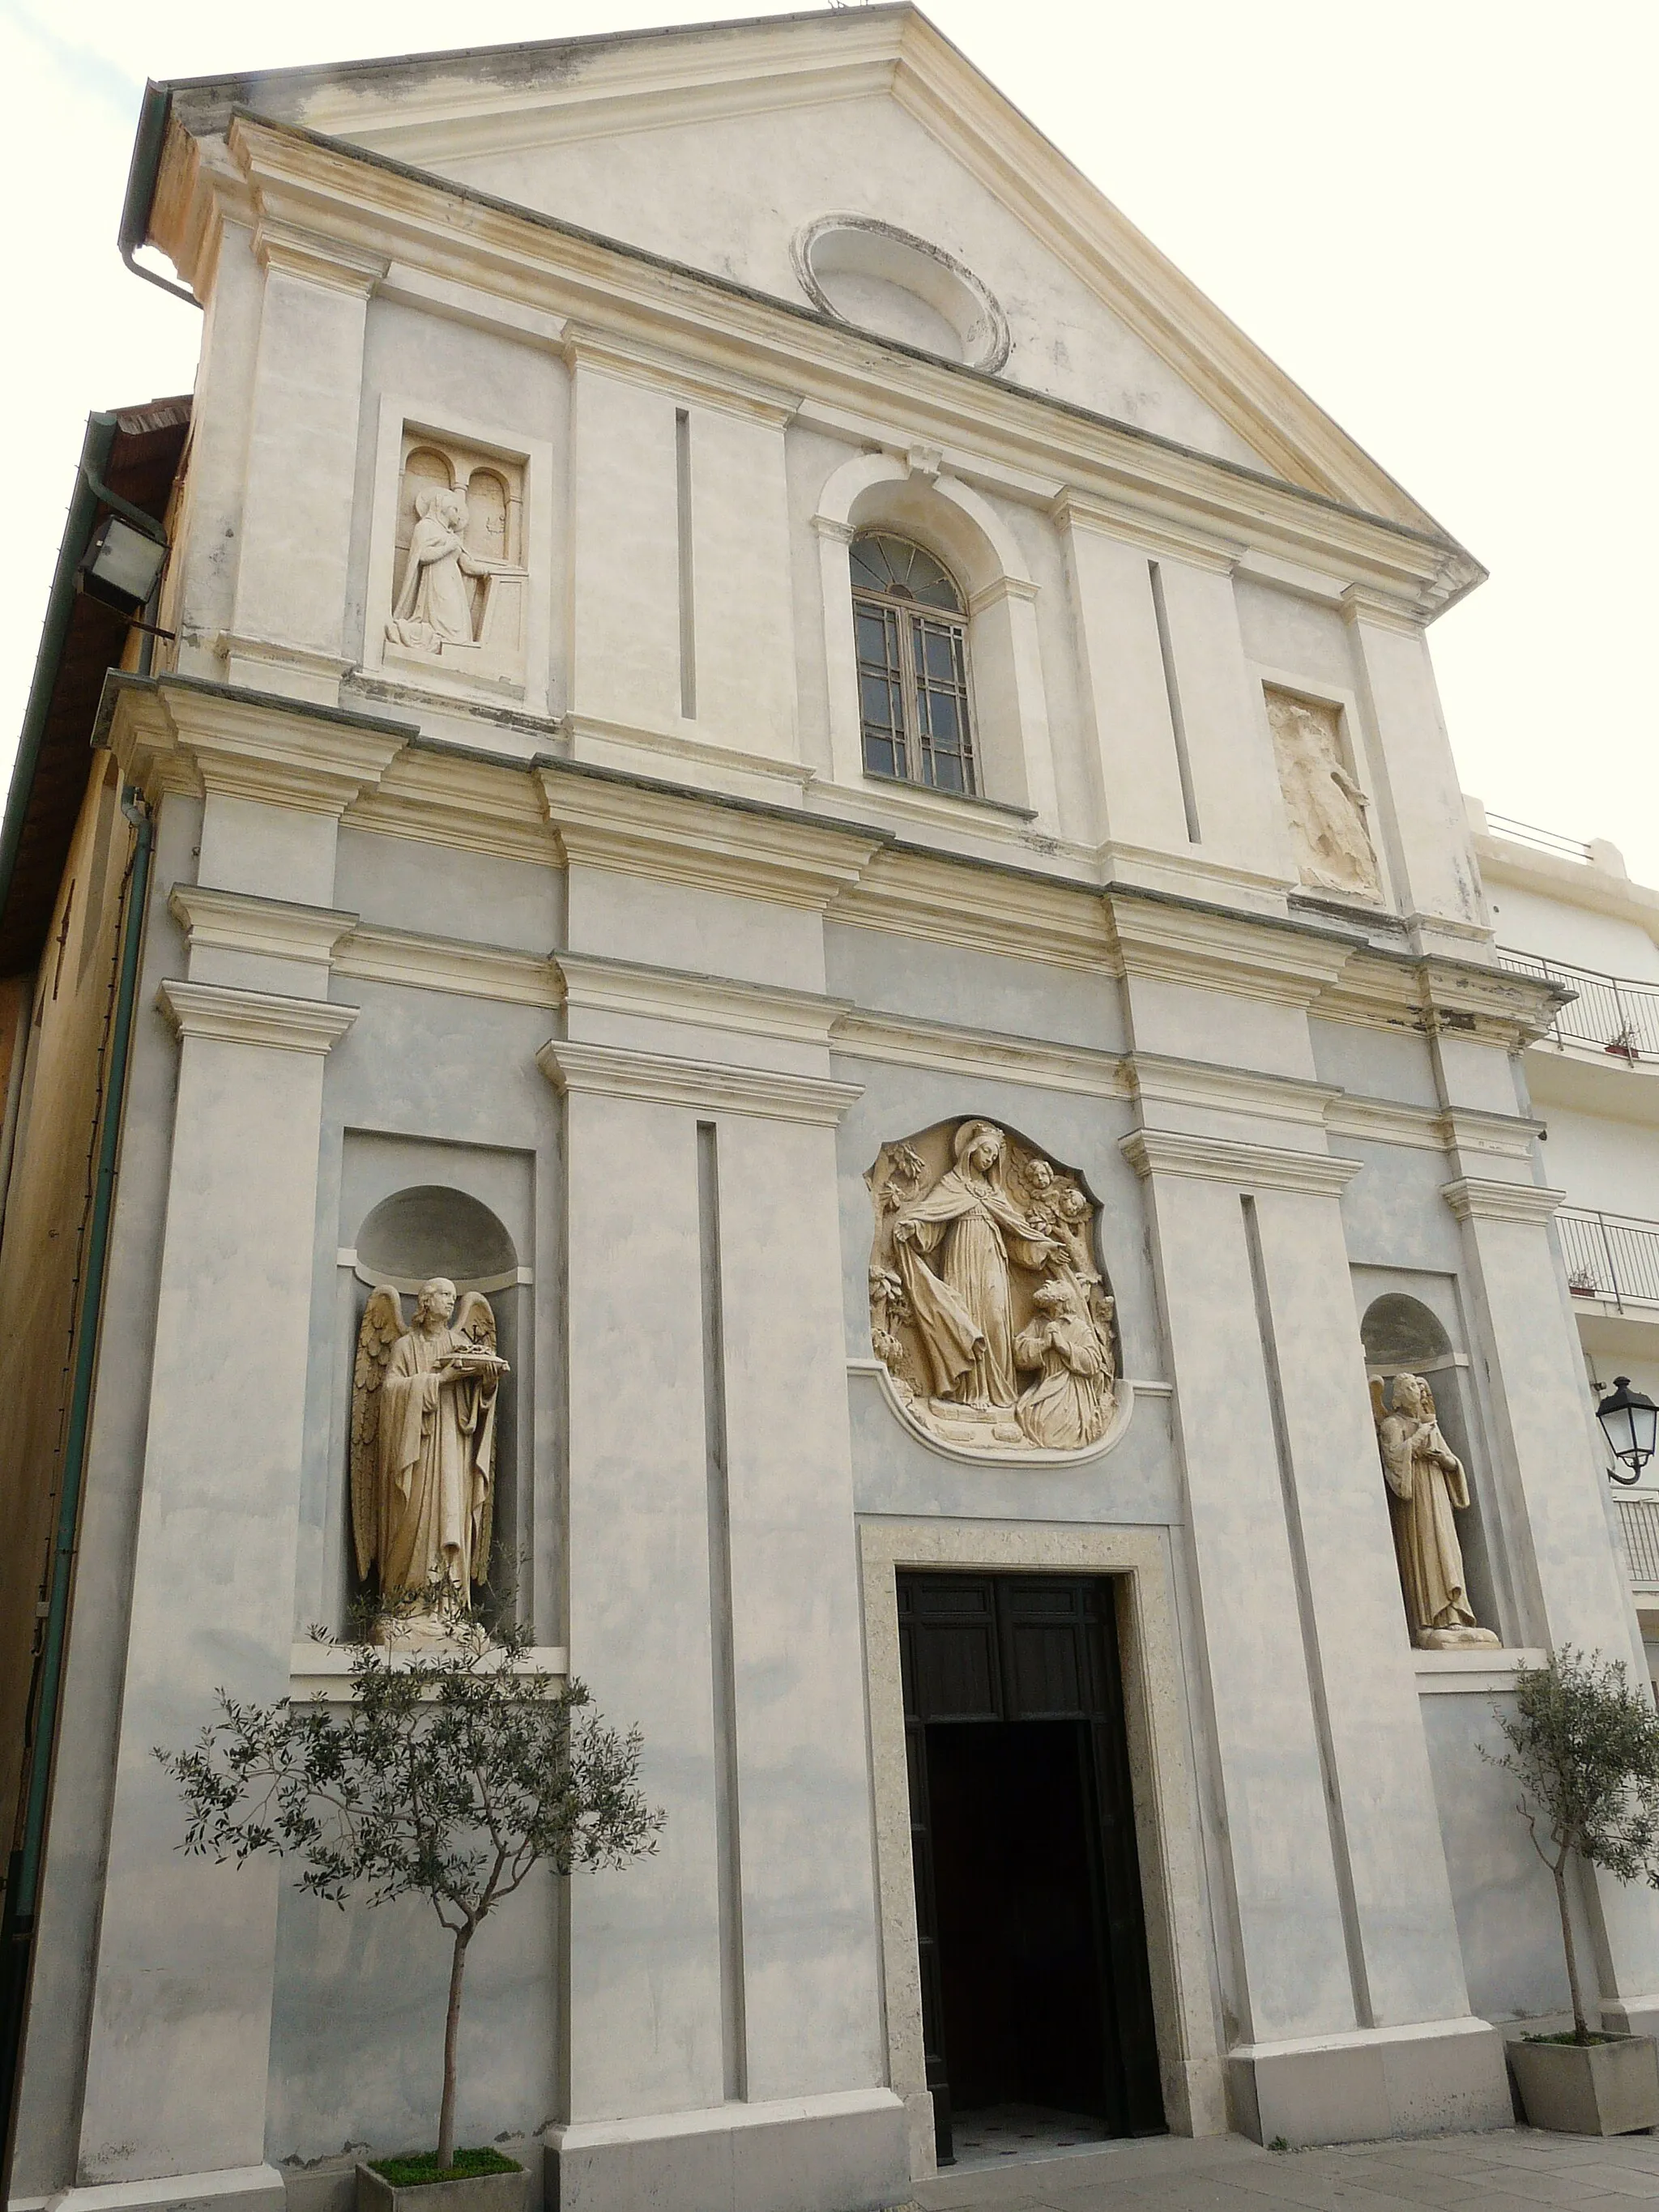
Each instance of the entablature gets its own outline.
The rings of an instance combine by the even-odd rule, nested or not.
[[[678,378],[702,381],[714,404],[832,410],[882,442],[938,447],[945,467],[994,483],[1005,471],[1009,492],[1047,505],[1068,494],[1106,526],[1229,554],[1234,545],[1339,576],[1370,605],[1419,627],[1485,574],[1455,542],[915,349],[830,323],[811,311],[331,138],[235,109],[226,138],[240,183],[216,159],[198,157],[185,182],[175,161],[155,213],[155,236],[200,293],[210,283],[203,256],[220,219],[198,205],[204,195],[223,216],[305,240],[308,253],[336,256],[335,283],[368,266],[465,288],[474,299],[499,295],[518,310],[570,320],[585,344],[650,374],[667,360]]]

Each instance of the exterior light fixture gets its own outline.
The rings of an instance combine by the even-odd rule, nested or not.
[[[1655,1454],[1656,1432],[1659,1429],[1659,1407],[1642,1392],[1632,1389],[1629,1376],[1615,1376],[1615,1389],[1596,1407],[1597,1417],[1614,1458],[1627,1472],[1608,1469],[1609,1479],[1623,1486],[1635,1484]]]
[[[130,616],[139,615],[149,602],[167,554],[167,542],[148,536],[117,514],[107,515],[94,533],[81,563],[80,583],[83,592]]]

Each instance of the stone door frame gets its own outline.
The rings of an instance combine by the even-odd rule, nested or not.
[[[1223,2061],[1214,2008],[1195,1797],[1188,1764],[1170,1553],[1164,1531],[1153,1528],[1108,1529],[1000,1522],[915,1521],[880,1517],[859,1522],[884,2001],[890,2083],[909,2113],[913,2176],[934,2171],[932,2106],[926,2082],[896,1579],[900,1569],[951,1569],[989,1573],[1106,1574],[1123,1577],[1129,1588],[1120,1613],[1121,1663],[1154,2016],[1166,2112],[1171,2132],[1200,2135],[1224,2131],[1228,2124]]]

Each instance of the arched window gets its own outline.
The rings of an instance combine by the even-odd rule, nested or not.
[[[978,786],[969,714],[965,608],[960,589],[939,562],[919,545],[886,532],[868,532],[853,539],[850,556],[864,763],[867,771],[950,792],[973,795]]]

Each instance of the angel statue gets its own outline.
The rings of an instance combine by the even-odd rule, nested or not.
[[[435,1277],[418,1290],[413,1326],[405,1326],[398,1291],[386,1285],[373,1290],[361,1324],[355,1370],[351,1432],[351,1504],[357,1570],[362,1582],[376,1571],[381,1600],[414,1603],[417,1616],[471,1611],[471,1589],[486,1579],[491,1544],[495,1400],[500,1380],[511,1370],[497,1353],[495,1316],[487,1298],[473,1291],[459,1300],[453,1282]]]

